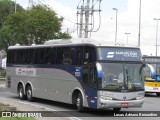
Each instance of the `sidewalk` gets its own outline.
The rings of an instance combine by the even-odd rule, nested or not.
[[[6,81],[5,80],[1,80],[0,78],[0,88],[3,87],[5,87]]]
[[[15,108],[19,111],[47,111],[46,108],[41,107],[37,106],[33,106],[35,105],[29,103],[25,103],[25,101],[15,100],[4,98],[0,96],[0,105],[5,105],[13,107],[17,107]],[[60,117],[35,117],[35,120],[70,120],[70,119],[69,117],[65,117],[64,116]],[[5,81],[0,80],[0,88],[5,87]],[[55,116],[57,116],[55,112],[54,114],[52,115],[54,116],[55,113]]]
[[[17,107],[15,108],[19,111],[47,111],[45,108],[31,105],[28,103],[26,103],[22,101],[23,102],[15,101],[10,99],[2,98],[0,96],[0,104],[3,105],[1,104],[6,105],[8,105],[12,107]],[[67,117],[62,117],[64,116],[61,117],[35,117],[36,120],[68,120],[71,118]],[[55,112],[55,116],[58,116],[56,114]],[[54,116],[54,114],[52,115]]]

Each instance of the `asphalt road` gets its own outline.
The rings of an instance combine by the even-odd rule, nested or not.
[[[151,117],[153,116],[147,117],[123,117],[127,114],[128,116],[131,112],[132,115],[137,115],[137,113],[147,113],[146,111],[148,111],[148,113],[152,113],[151,111],[156,111],[158,112],[153,112],[160,114],[160,97],[158,97],[154,94],[149,94],[145,97],[145,101],[144,104],[142,108],[124,108],[118,113],[113,113],[115,112],[111,109],[103,110],[104,111],[86,109],[86,112],[81,113],[77,112],[75,107],[72,105],[70,105],[53,101],[46,100],[40,99],[35,99],[35,101],[29,104],[39,105],[37,106],[42,106],[48,109],[48,111],[57,111],[67,117],[70,116],[75,118],[73,119],[84,120],[91,120],[95,119],[100,120],[137,120],[137,119],[142,120],[159,120],[160,118],[160,117]],[[10,93],[6,88],[1,87],[0,90],[0,97],[17,101],[21,101],[18,99],[18,95]],[[125,115],[121,117],[115,117],[115,115]],[[30,103],[26,100],[25,100],[22,102],[28,103]],[[135,111],[136,113],[134,113]],[[137,112],[138,111],[140,112]]]

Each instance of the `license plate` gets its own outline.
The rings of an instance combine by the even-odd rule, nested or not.
[[[153,90],[158,90],[158,88],[153,88]]]
[[[121,103],[121,106],[126,107],[124,106],[128,106],[128,103]]]

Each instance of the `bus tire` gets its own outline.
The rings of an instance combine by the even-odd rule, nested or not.
[[[120,108],[114,108],[112,109],[116,112],[118,112],[122,109]]]
[[[83,100],[82,95],[83,94],[79,93],[78,94],[76,101],[77,110],[80,112],[82,112],[84,108],[83,107]]]
[[[31,86],[27,86],[26,93],[28,101],[31,102],[33,101],[32,93],[32,89]]]
[[[19,84],[18,91],[18,95],[20,100],[24,100],[26,97],[24,93],[24,89],[22,83],[20,86]]]

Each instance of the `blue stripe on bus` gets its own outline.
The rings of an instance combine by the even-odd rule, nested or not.
[[[100,64],[98,63],[96,64],[97,70],[97,76],[98,78],[102,78],[102,68]]]

